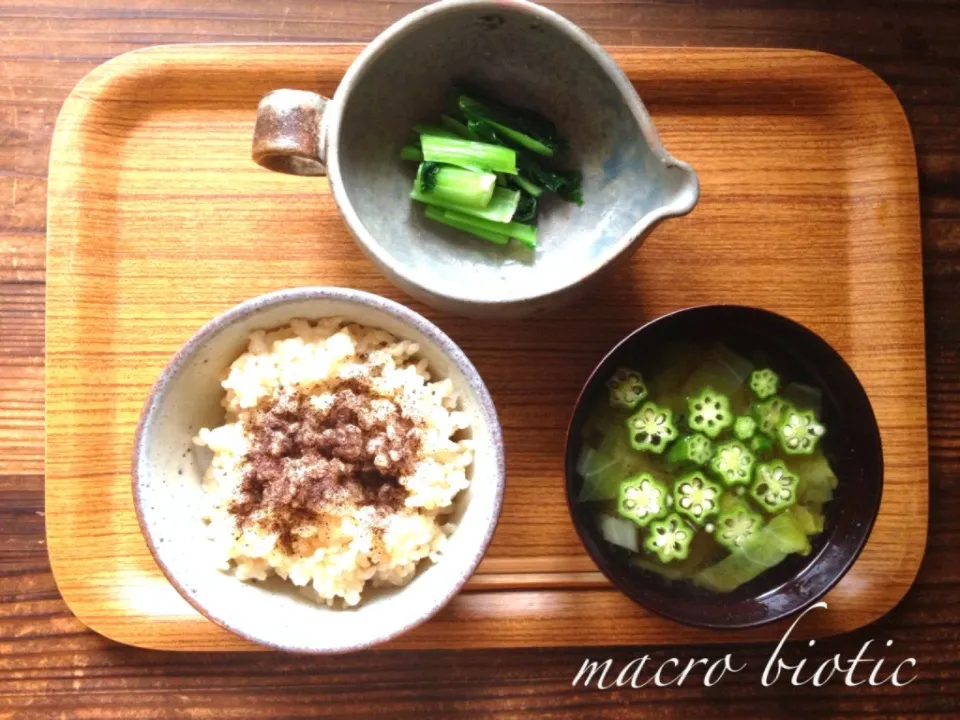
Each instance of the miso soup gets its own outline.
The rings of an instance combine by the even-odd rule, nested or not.
[[[576,473],[582,478],[577,501],[588,504],[602,538],[619,552],[629,553],[632,565],[674,581],[685,581],[711,592],[730,592],[795,557],[807,555],[829,521],[829,505],[838,487],[828,448],[831,429],[825,419],[821,392],[787,362],[762,356],[750,357],[743,349],[717,345],[676,344],[651,357],[630,358],[608,376],[604,395],[598,398],[583,427]]]

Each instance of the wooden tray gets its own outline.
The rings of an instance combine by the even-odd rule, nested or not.
[[[169,357],[205,320],[243,299],[278,288],[310,284],[347,285],[396,298],[432,318],[462,346],[485,378],[501,413],[508,452],[508,492],[494,544],[470,586],[433,620],[391,644],[402,649],[729,641],[734,635],[693,630],[647,614],[609,586],[584,554],[570,523],[562,492],[562,453],[566,423],[582,381],[609,347],[637,325],[675,308],[710,302],[737,302],[771,308],[808,325],[835,345],[857,371],[875,405],[885,452],[885,491],[879,519],[861,559],[828,598],[830,610],[810,615],[800,626],[805,635],[832,634],[865,625],[889,611],[911,586],[923,554],[927,532],[928,485],[921,255],[915,158],[908,124],[892,91],[867,69],[841,58],[805,51],[619,48],[613,53],[642,94],[670,151],[699,170],[703,196],[693,215],[661,225],[631,264],[579,305],[541,320],[479,323],[441,315],[415,303],[386,283],[355,247],[337,213],[325,181],[293,178],[258,169],[249,158],[254,109],[261,94],[276,87],[308,87],[330,95],[358,50],[357,46],[213,46],[156,47],[121,56],[95,70],[76,87],[59,116],[51,155],[48,220],[46,494],[48,547],[59,588],[74,613],[93,629],[122,643],[179,650],[234,650],[254,647],[199,616],[164,579],[147,550],[133,510],[129,472],[133,432],[147,389]],[[738,640],[779,638],[783,624],[735,635]]]

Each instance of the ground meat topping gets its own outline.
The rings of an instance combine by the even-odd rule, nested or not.
[[[240,497],[232,502],[229,508],[240,526],[254,522],[267,531],[278,533],[278,545],[287,553],[294,553],[298,527],[322,517],[323,513],[346,507],[373,506],[382,515],[403,508],[408,492],[399,479],[414,472],[421,446],[422,430],[410,419],[403,416],[394,401],[376,395],[366,378],[354,377],[340,381],[331,399],[298,391],[281,393],[264,400],[245,424],[251,447],[244,458]]]

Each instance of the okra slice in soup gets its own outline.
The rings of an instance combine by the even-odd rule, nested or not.
[[[668,493],[667,487],[648,473],[642,473],[626,480],[620,485],[618,495],[618,510],[619,514],[641,526],[646,526],[653,520],[664,516],[668,509],[667,503]]]
[[[792,409],[788,402],[779,397],[775,396],[751,406],[751,412],[757,422],[758,430],[762,433],[771,437],[775,437],[786,413]]]
[[[750,440],[750,448],[756,457],[761,458],[769,456],[773,449],[773,444],[770,438],[762,433],[757,433]]]
[[[756,534],[763,525],[763,519],[761,515],[751,510],[746,504],[739,502],[728,509],[720,513],[716,521],[716,528],[713,535],[716,541],[732,552],[741,549],[746,541]]]
[[[688,401],[688,423],[692,430],[701,432],[711,439],[716,438],[721,431],[733,424],[733,415],[731,411],[729,398],[725,395],[714,390],[710,387],[706,387]]]
[[[667,459],[672,464],[688,464],[702,466],[709,462],[713,454],[713,444],[704,434],[695,433],[681,438],[674,443],[669,452]]]
[[[784,452],[788,454],[812,454],[819,440],[825,433],[825,428],[818,420],[812,410],[802,412],[791,408],[783,415],[783,419],[778,428],[777,433],[780,445]]]
[[[776,372],[768,368],[755,370],[751,374],[749,383],[751,389],[756,396],[762,400],[770,397],[776,394],[779,388],[779,377]]]
[[[647,388],[640,373],[631,369],[621,367],[616,370],[614,374],[606,384],[609,391],[610,403],[612,407],[628,410],[634,410],[647,395]]]
[[[774,460],[768,463],[760,463],[756,469],[756,478],[751,490],[751,495],[763,508],[772,513],[776,513],[795,504],[797,500],[797,489],[799,481],[799,476],[791,472],[782,460]]]
[[[635,413],[626,420],[631,447],[639,451],[647,451],[657,454],[662,454],[669,443],[678,436],[678,432],[673,422],[672,411],[668,408],[662,408],[651,402],[647,402]]]
[[[663,519],[655,521],[651,524],[643,547],[656,555],[661,562],[668,563],[674,560],[681,560],[688,557],[693,537],[694,531],[678,513],[672,513]]]
[[[755,434],[757,430],[757,425],[756,420],[748,415],[739,416],[735,419],[733,427],[734,436],[739,440],[744,441],[751,439]]]
[[[720,500],[723,491],[721,486],[709,480],[703,472],[698,470],[691,473],[677,480],[673,488],[674,507],[676,511],[698,525],[703,525],[707,518],[718,512]]]
[[[722,479],[725,484],[729,486],[747,484],[751,481],[755,463],[755,457],[744,444],[738,441],[731,441],[718,446],[710,465],[712,471]]]

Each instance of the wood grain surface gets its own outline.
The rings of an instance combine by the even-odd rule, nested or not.
[[[821,688],[762,687],[759,678],[770,644],[723,646],[750,668],[709,690],[697,682],[681,687],[608,690],[570,688],[585,656],[625,661],[649,653],[652,661],[707,656],[718,648],[561,648],[506,651],[391,651],[328,659],[287,657],[273,654],[151,652],[115,644],[85,629],[65,607],[50,573],[43,528],[43,335],[46,160],[55,117],[70,90],[92,67],[127,50],[159,43],[211,41],[363,41],[420,3],[293,0],[280,4],[149,0],[69,2],[0,3],[0,312],[0,716],[93,718],[156,717],[474,716],[511,717],[526,711],[545,717],[912,717],[930,714],[956,718],[960,673],[960,565],[955,561],[960,467],[960,314],[957,309],[960,269],[960,55],[956,39],[960,7],[939,0],[815,2],[550,2],[606,44],[756,46],[814,48],[843,55],[864,63],[891,84],[903,104],[915,138],[920,173],[928,365],[931,489],[929,546],[917,583],[896,610],[864,630],[792,650],[818,663],[838,653],[851,658],[866,640],[894,643],[884,653],[892,662],[915,657],[918,679],[907,687],[846,687],[836,680]]]
[[[130,465],[135,425],[151,384],[169,358],[207,319],[256,294],[299,285],[345,285],[389,296],[424,313],[462,345],[489,387],[504,427],[508,472],[504,509],[490,549],[466,591],[428,623],[390,643],[395,648],[500,647],[776,640],[791,621],[733,635],[686,628],[641,610],[594,573],[569,521],[563,490],[563,441],[574,401],[588,373],[621,336],[659,315],[688,305],[736,301],[785,313],[819,332],[848,359],[872,399],[884,449],[884,499],[870,540],[853,569],[826,598],[831,610],[803,624],[804,635],[837,634],[868,624],[898,603],[916,576],[928,531],[922,283],[916,167],[909,129],[893,93],[870,71],[836,56],[792,50],[618,49],[613,56],[638,87],[669,150],[698,169],[702,201],[689,217],[662,225],[628,266],[579,304],[535,321],[487,322],[450,317],[414,303],[380,277],[354,245],[323,182],[262,171],[248,155],[258,97],[277,87],[317,88],[330,97],[358,46],[178,46],[128,53],[95,70],[74,90],[58,118],[50,162],[47,251],[46,529],[49,551],[59,589],[73,612],[93,629],[117,641],[158,649],[229,650],[252,646],[201,617],[165,582],[142,537],[132,504]]]

